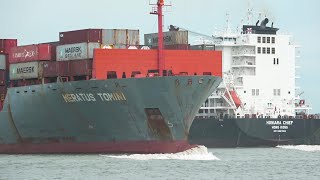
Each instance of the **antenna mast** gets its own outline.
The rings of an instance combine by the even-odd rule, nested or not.
[[[230,20],[230,15],[228,11],[226,14],[226,22],[227,26],[226,29],[225,34],[231,34]]]
[[[157,7],[153,7],[151,12],[149,13],[158,16],[158,61],[159,75],[162,76],[163,76],[163,71],[165,67],[165,62],[163,54],[163,6],[169,6],[171,5],[166,5],[164,4],[164,0],[157,0],[157,4],[148,4],[153,5]]]
[[[247,17],[248,25],[252,25],[253,23],[253,9],[251,0],[248,1]]]

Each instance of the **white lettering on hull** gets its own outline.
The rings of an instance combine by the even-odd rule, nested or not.
[[[293,124],[293,121],[266,121],[266,125],[272,127],[270,128],[274,131],[272,132],[279,133],[286,133],[287,131],[288,129],[289,131],[290,126],[294,125]]]
[[[125,96],[122,92],[114,92],[112,93],[97,93],[96,96],[94,94],[90,93],[84,93],[66,94],[62,94],[62,96],[65,102],[67,103],[71,103],[90,102],[94,102],[99,101],[106,102],[121,101],[125,101],[127,100]]]

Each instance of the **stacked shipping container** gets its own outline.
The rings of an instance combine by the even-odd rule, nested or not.
[[[55,62],[54,62],[56,54],[56,47],[55,43],[49,43],[47,44],[38,44],[14,47],[10,49],[9,53],[10,73],[10,80],[12,80],[12,85],[22,85],[20,84],[26,85],[39,84],[43,78],[56,77],[59,75],[56,72],[56,68],[51,68],[56,66]]]
[[[66,76],[72,80],[80,76],[84,76],[86,80],[92,76],[92,62],[94,49],[99,48],[106,48],[125,49],[136,46],[140,44],[139,37],[139,30],[119,29],[85,29],[81,30],[62,32],[59,33],[59,42],[48,43],[32,45],[20,46],[17,47],[17,40],[8,39],[4,40],[0,40],[0,52],[7,52],[9,55],[9,63],[2,59],[8,59],[4,54],[0,59],[0,85],[6,84],[8,75],[4,72],[10,69],[10,79],[14,81],[22,81],[14,84],[24,84],[28,85],[28,81],[35,82],[35,80],[39,80],[49,78],[56,78],[60,76]],[[210,50],[215,48],[200,46],[194,46],[190,47],[189,42],[189,35],[188,31],[169,31],[164,33],[164,48],[167,49],[184,49],[182,50],[193,49]],[[158,38],[158,34],[156,33],[144,35],[145,43],[153,48],[157,48]]]
[[[6,95],[7,90],[7,86],[9,82],[9,77],[8,73],[9,65],[8,58],[9,50],[13,47],[17,46],[17,40],[15,39],[0,39],[0,111],[1,111],[3,107],[3,103]]]
[[[73,31],[65,32],[60,32],[59,37],[60,35],[60,46],[57,46],[56,53],[56,58],[59,68],[64,71],[58,73],[68,76],[70,80],[79,80],[90,79],[92,76],[91,71],[92,73],[92,65],[93,53],[94,49],[101,47],[102,35],[102,29],[86,29],[84,30]]]
[[[60,44],[57,48],[56,53],[56,59],[58,63],[64,62],[66,67],[68,65],[68,71],[63,71],[67,73],[71,80],[91,79],[92,75],[92,62],[94,49],[106,47],[117,49],[126,49],[131,46],[140,44],[139,37],[139,30],[119,29],[86,29],[74,31],[59,32]],[[62,72],[59,72],[61,76]],[[58,65],[59,67],[62,65]]]
[[[92,62],[94,49],[109,46],[113,48],[127,48],[133,45],[139,45],[139,30],[117,29],[84,29],[75,31],[61,32],[59,34],[59,42],[57,42],[12,47],[11,47],[5,51],[9,53],[9,61],[7,64],[7,69],[10,70],[10,78],[12,86],[20,86],[36,84],[43,82],[55,82],[59,76],[68,77],[65,79],[73,80],[90,79],[92,76]],[[6,47],[10,47],[7,44]]]

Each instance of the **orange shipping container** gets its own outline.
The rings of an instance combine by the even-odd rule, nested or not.
[[[93,70],[93,77],[97,79],[106,79],[108,71],[114,71],[117,73],[117,77],[121,78],[124,72],[128,78],[135,71],[139,71],[143,74],[147,74],[149,70],[153,70],[158,69],[158,63],[157,57],[158,51],[154,50],[112,49],[95,49],[94,53]],[[200,75],[211,73],[213,75],[222,77],[222,51],[201,51],[179,50],[164,50],[165,64],[165,69],[170,70],[175,74],[185,72],[191,75],[195,74]]]

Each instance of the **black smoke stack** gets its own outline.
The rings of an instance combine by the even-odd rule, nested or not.
[[[259,20],[256,22],[256,26],[258,26]]]
[[[263,20],[262,21],[260,25],[261,28],[265,28],[266,26],[269,21],[269,20],[270,19],[266,18]]]

